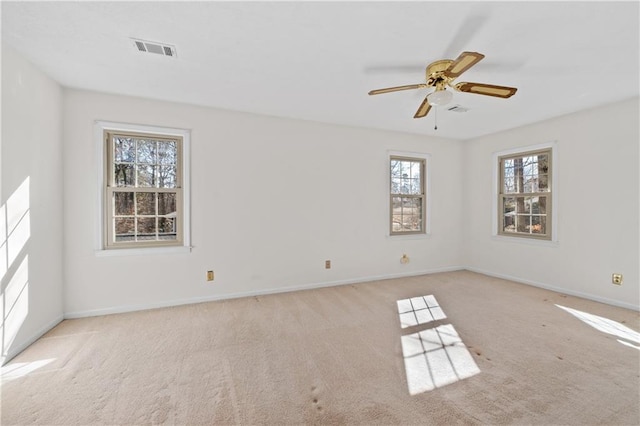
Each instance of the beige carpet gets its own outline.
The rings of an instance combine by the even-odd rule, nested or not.
[[[63,322],[2,368],[1,424],[269,424],[400,424],[441,425],[468,424],[639,424],[640,342],[636,341],[639,327],[639,313],[464,271],[306,291],[67,321]],[[426,360],[435,386],[431,391],[414,387],[411,396],[409,383],[422,383],[424,377],[407,377],[403,342],[419,332],[432,333],[453,327],[462,343],[445,343]],[[433,295],[446,317],[401,329],[398,300]],[[461,357],[466,353],[479,372],[449,382],[436,381],[460,367],[449,351],[455,349]],[[413,361],[425,358],[421,352]],[[438,359],[450,360],[440,366]]]

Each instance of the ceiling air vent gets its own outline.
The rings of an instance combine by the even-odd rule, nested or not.
[[[468,108],[463,107],[459,105],[455,105],[447,109],[449,111],[457,112],[461,113],[469,111],[468,110]]]
[[[133,40],[138,51],[151,53],[158,54],[171,57],[177,57],[175,46],[164,43],[154,42],[136,39],[131,39]]]

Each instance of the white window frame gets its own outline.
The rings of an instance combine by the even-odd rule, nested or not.
[[[525,146],[500,151],[492,153],[492,167],[493,171],[492,178],[492,239],[497,241],[514,242],[537,245],[546,245],[557,246],[558,242],[558,229],[557,225],[558,209],[558,205],[557,201],[558,197],[558,174],[557,176],[558,165],[557,142],[553,141],[547,143]],[[519,234],[510,235],[499,232],[500,220],[501,191],[500,187],[501,183],[500,157],[515,156],[543,150],[550,150],[550,173],[551,177],[550,188],[550,197],[551,211],[548,215],[550,220],[550,238],[544,238]]]
[[[96,121],[94,125],[94,136],[96,153],[97,173],[97,215],[95,235],[95,253],[99,256],[136,255],[145,254],[189,253],[191,249],[190,226],[190,130],[184,129],[103,121]],[[182,200],[181,204],[182,210],[182,242],[176,245],[168,245],[164,244],[142,247],[107,247],[106,238],[106,215],[105,210],[107,187],[107,169],[105,132],[121,132],[141,134],[151,134],[166,137],[176,137],[182,139],[181,161],[182,181]]]
[[[387,222],[386,226],[387,230],[387,237],[395,239],[417,239],[429,237],[431,232],[431,181],[430,177],[431,169],[430,165],[431,155],[427,153],[423,153],[399,151],[387,151],[386,162],[386,177],[387,183],[386,187],[387,209]],[[423,219],[422,217],[423,228],[421,231],[399,232],[392,232],[392,225],[393,217],[392,213],[391,174],[391,169],[390,167],[392,158],[401,158],[411,160],[419,160],[424,162],[423,181],[424,198],[423,209]]]

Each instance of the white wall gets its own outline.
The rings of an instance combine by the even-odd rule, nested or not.
[[[104,313],[404,275],[411,275],[463,267],[637,309],[639,296],[638,99],[620,103],[465,142],[275,118],[104,94],[60,88],[5,45],[2,49],[2,108],[1,195],[3,223],[13,224],[16,210],[23,219],[13,245],[6,238],[15,228],[3,229],[2,258],[3,333],[10,339],[3,343],[3,356],[15,354],[61,319],[63,313],[69,317]],[[179,255],[143,255],[131,257],[97,257],[93,250],[97,216],[96,157],[93,127],[95,119],[191,129],[192,133],[192,253]],[[557,140],[558,157],[559,244],[550,248],[491,239],[492,152]],[[431,155],[431,236],[420,239],[387,237],[387,151],[425,152]],[[625,280],[620,288],[609,283],[613,272],[624,273]],[[205,270],[215,269],[216,281],[205,282]],[[412,258],[407,266],[398,261],[404,252]],[[333,269],[324,270],[324,259],[332,259]],[[21,203],[26,188],[29,196]]]
[[[263,293],[406,274],[414,274],[460,268],[462,185],[461,142],[395,133],[319,124],[75,90],[64,90],[64,170],[65,312],[70,317],[242,295]],[[95,257],[94,234],[97,219],[96,156],[93,138],[93,121],[100,120],[191,129],[192,212],[192,253],[175,255],[143,255],[131,257]],[[431,237],[419,239],[386,236],[388,228],[388,150],[430,153],[432,162]],[[215,270],[215,282],[204,280],[207,269]],[[399,261],[404,252],[412,259],[406,266]],[[332,260],[332,269],[324,270],[324,260]]]
[[[0,210],[0,272],[2,276],[1,296],[2,326],[2,363],[16,354],[62,319],[63,313],[62,288],[62,91],[58,85],[34,67],[9,47],[2,44],[2,106]]]
[[[467,141],[463,147],[465,170],[464,187],[465,201],[464,264],[471,269],[483,272],[635,309],[640,305],[639,280],[639,130],[639,103],[636,99],[573,114],[505,132]],[[533,245],[491,238],[492,208],[492,153],[512,148],[551,142],[557,141],[556,179],[558,187],[558,244],[554,247]],[[624,273],[623,286],[616,286],[611,283],[611,273]]]

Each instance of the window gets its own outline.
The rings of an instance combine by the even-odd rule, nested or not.
[[[396,156],[392,155],[390,159],[390,235],[422,234],[426,233],[426,196],[425,192],[426,168],[426,158]]]
[[[551,165],[552,157],[552,148],[504,155],[498,157],[499,180],[498,185],[498,234],[500,235],[550,240],[552,239],[552,169]]]
[[[185,178],[188,174],[186,157],[188,153],[189,132],[181,130],[98,122],[97,130],[100,134],[100,157],[104,167],[99,177],[101,193],[100,209],[102,216],[98,250],[131,248],[135,249],[188,247],[188,192]]]

